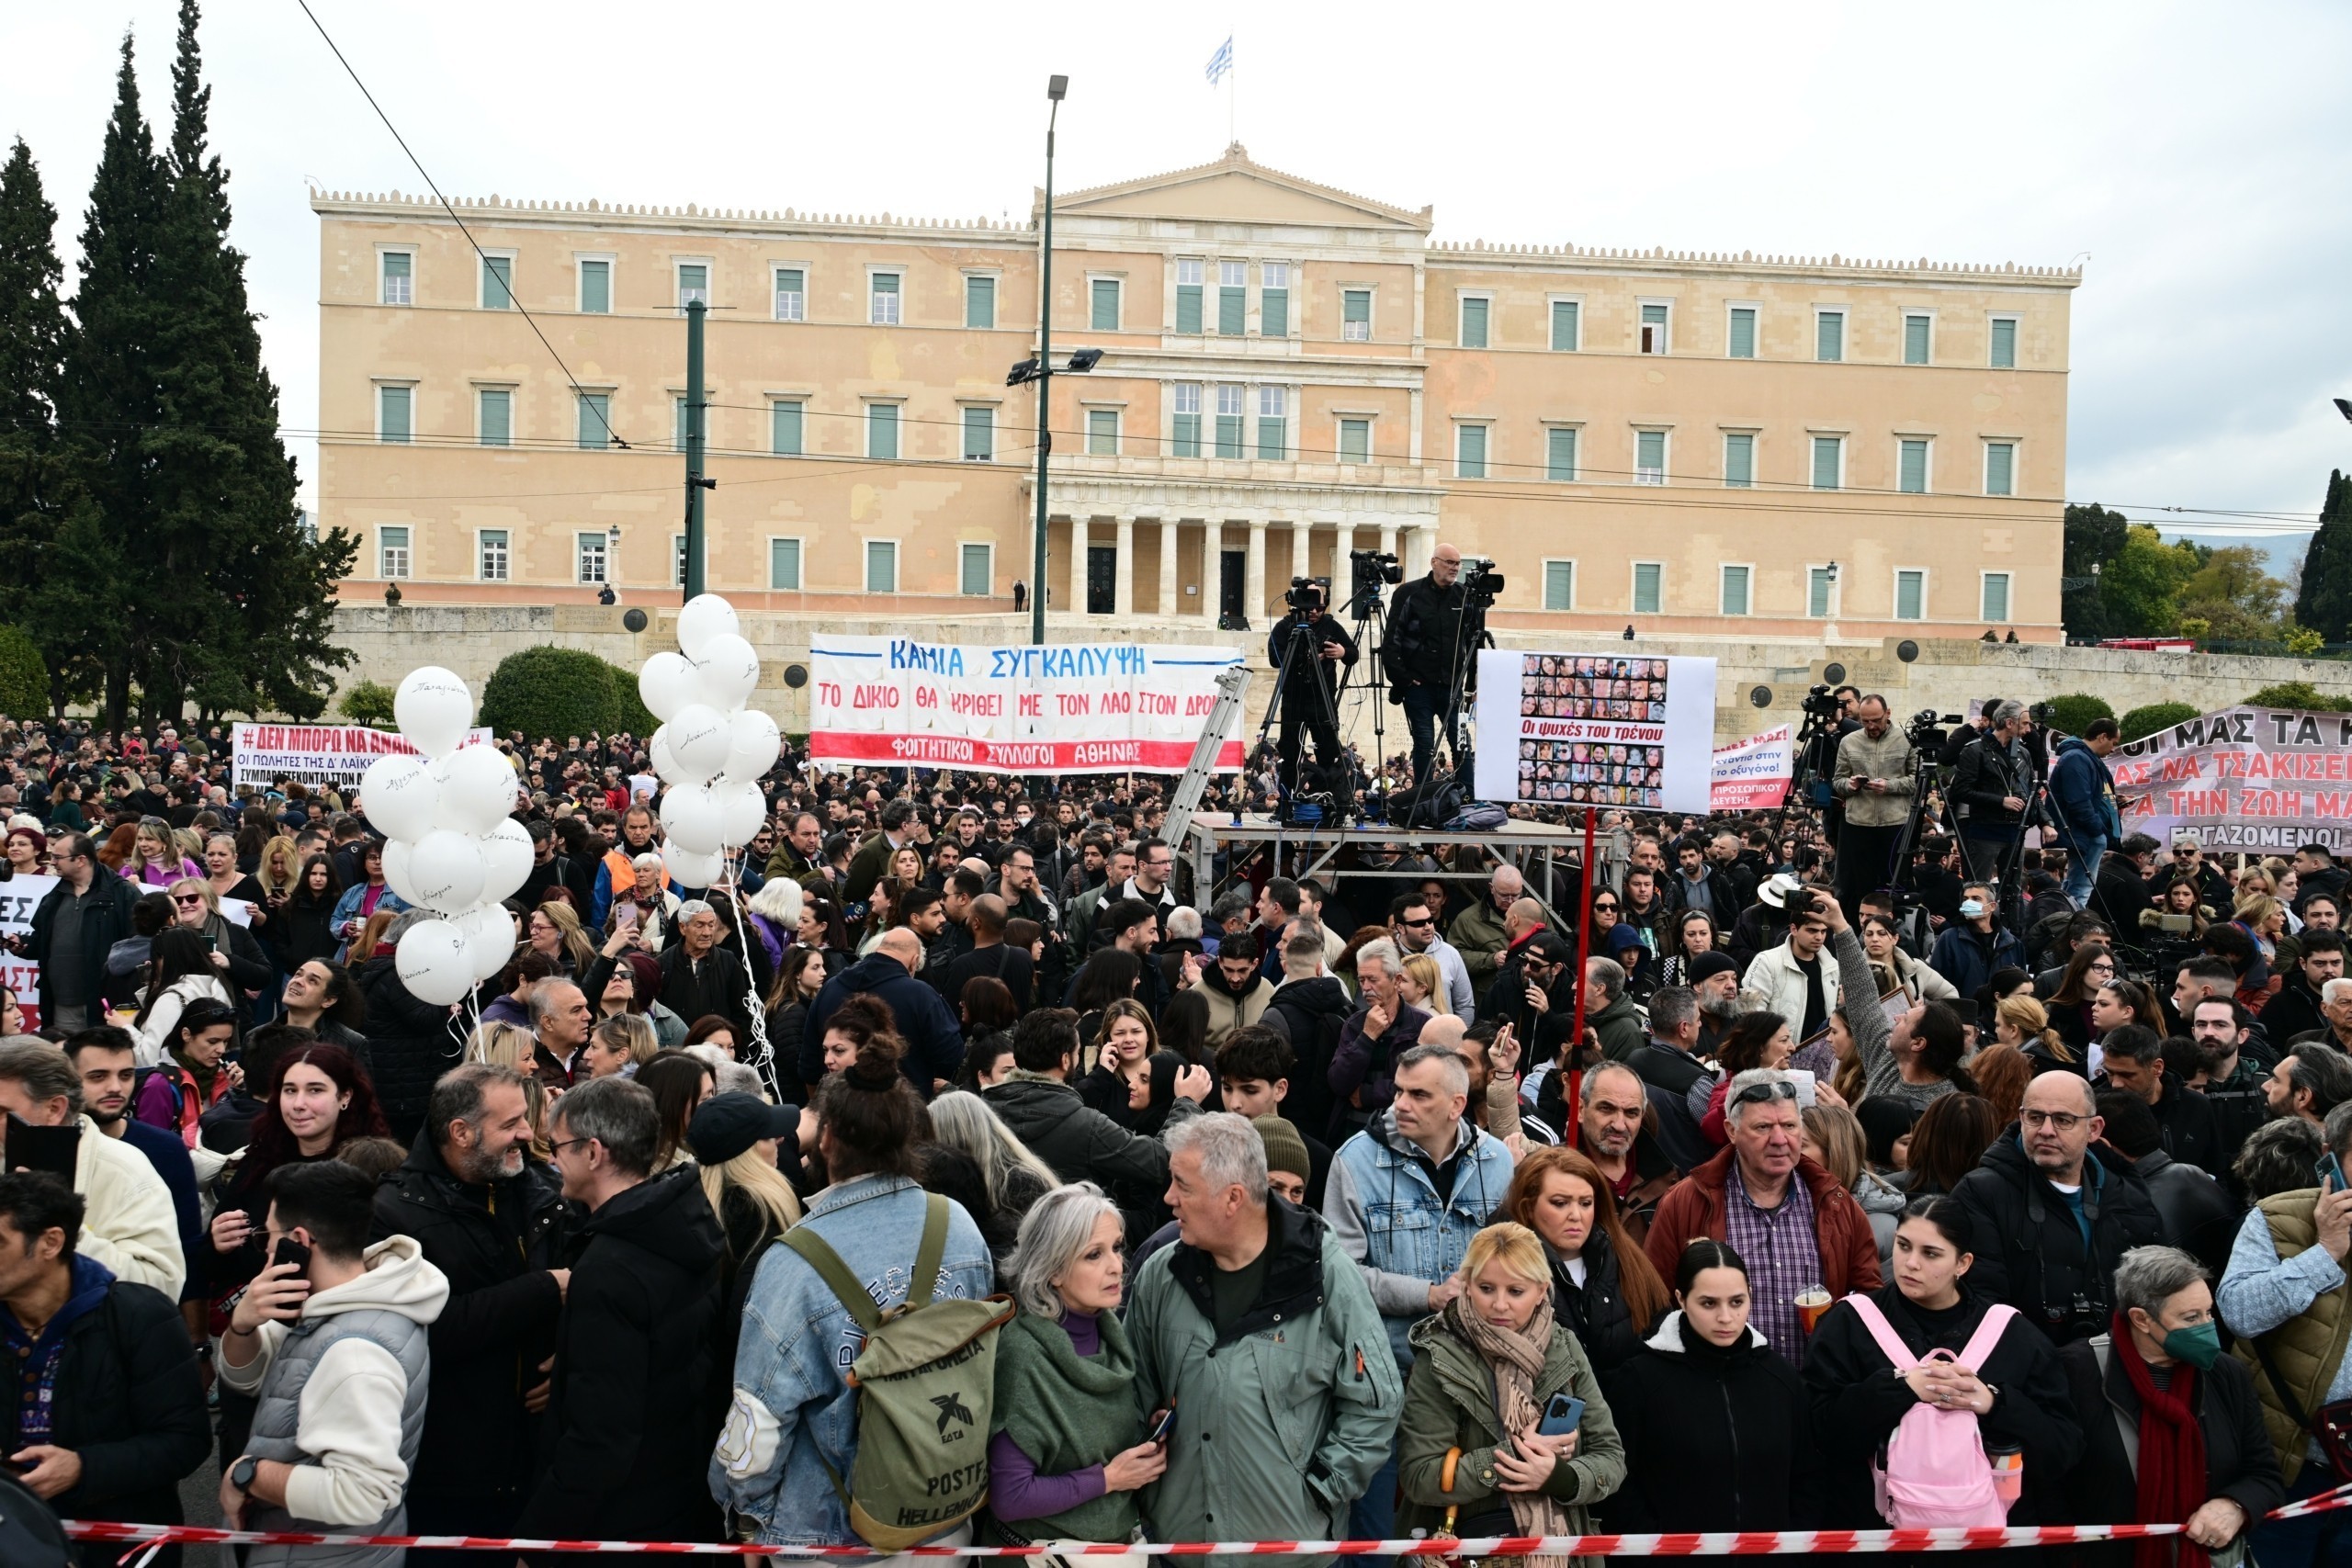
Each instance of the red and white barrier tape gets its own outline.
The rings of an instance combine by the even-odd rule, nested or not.
[[[522,1552],[629,1552],[682,1555],[801,1558],[1111,1556],[1130,1553],[1171,1556],[1238,1555],[1573,1555],[1666,1557],[1970,1551],[2157,1538],[2181,1533],[2181,1524],[2066,1525],[1962,1529],[1587,1535],[1549,1538],[1481,1538],[1454,1540],[1269,1541],[1118,1544],[1040,1542],[1020,1547],[915,1547],[899,1554],[864,1546],[792,1546],[736,1543],[635,1542],[439,1536],[372,1536],[315,1533],[233,1531],[202,1527],[68,1522],[68,1537],[82,1540],[156,1543],[413,1548]],[[2266,1519],[2283,1519],[2352,1507],[2352,1483],[2273,1510]]]

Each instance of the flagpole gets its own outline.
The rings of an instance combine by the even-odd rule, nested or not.
[[[1228,146],[1238,142],[1238,49],[1229,53],[1227,73],[1228,87]],[[1233,43],[1234,34],[1229,28],[1227,45],[1230,50]]]

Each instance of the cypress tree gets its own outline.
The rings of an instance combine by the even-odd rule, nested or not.
[[[2303,561],[2294,615],[2297,624],[2320,633],[2330,644],[2352,640],[2352,479],[2340,470],[2331,472],[2317,530],[2310,539]]]

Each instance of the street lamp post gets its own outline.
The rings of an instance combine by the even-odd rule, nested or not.
[[[1046,611],[1047,596],[1047,485],[1051,437],[1049,425],[1050,341],[1053,166],[1058,106],[1066,95],[1068,75],[1052,74],[1048,81],[1049,117],[1046,150],[1046,174],[1041,239],[1041,282],[1037,385],[1036,449],[1037,464],[1031,601],[1033,646],[1046,641]]]

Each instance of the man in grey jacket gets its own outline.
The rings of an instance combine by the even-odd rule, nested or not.
[[[1887,700],[1880,694],[1862,696],[1856,711],[1861,727],[1845,735],[1838,745],[1832,776],[1833,792],[1844,802],[1844,825],[1836,860],[1837,896],[1849,921],[1860,922],[1863,896],[1890,883],[1894,874],[1894,859],[1914,795],[1913,750],[1905,735],[1894,727]]]

